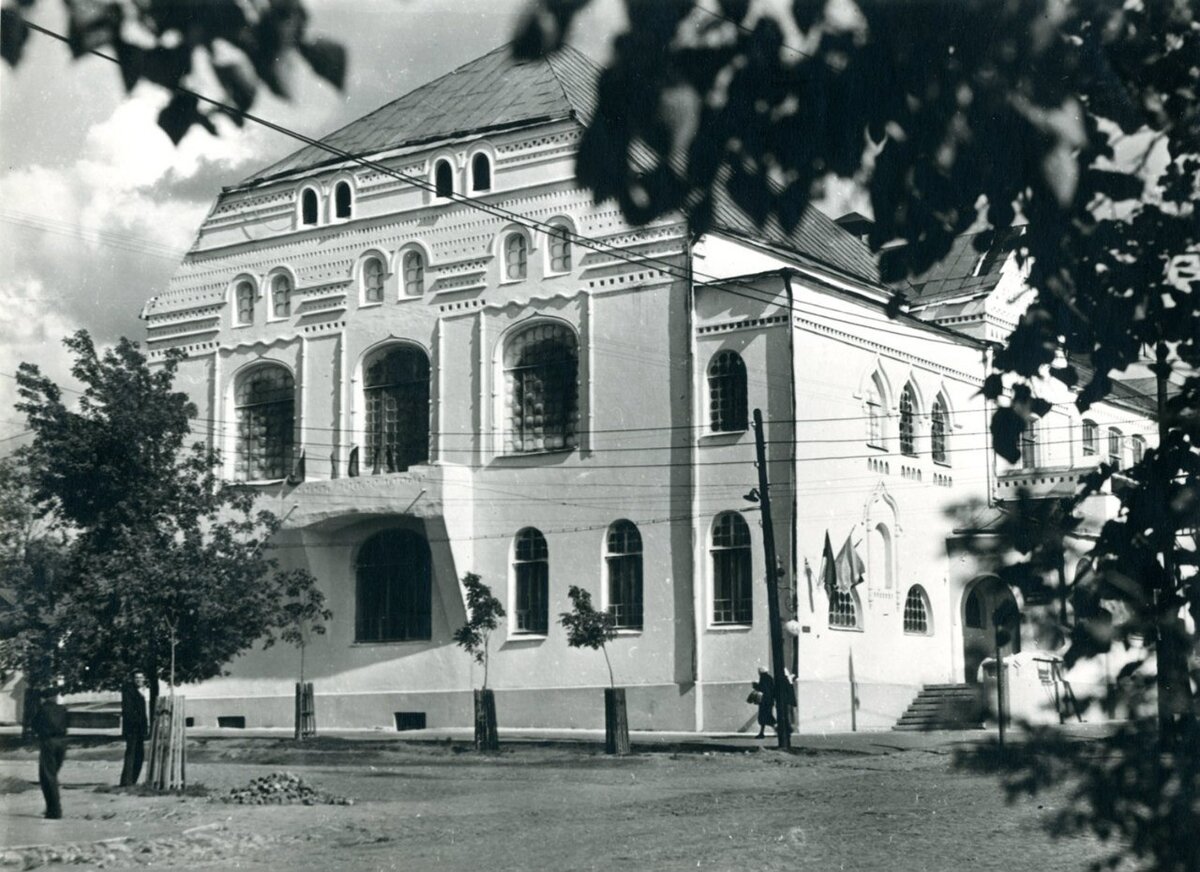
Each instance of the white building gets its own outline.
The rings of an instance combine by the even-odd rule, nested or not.
[[[503,726],[599,726],[606,669],[599,653],[570,649],[557,619],[572,583],[590,589],[622,627],[611,651],[618,683],[627,687],[633,729],[742,729],[755,717],[745,699],[757,665],[770,663],[759,508],[743,497],[757,483],[750,409],[764,415],[778,553],[793,627],[787,658],[798,667],[801,729],[838,729],[850,726],[849,673],[855,670],[858,727],[891,727],[923,685],[974,681],[993,603],[1006,594],[963,555],[949,508],[972,499],[984,507],[1024,484],[1045,492],[1069,486],[1105,453],[1105,427],[1120,428],[1119,453],[1131,452],[1152,428],[1136,401],[1098,409],[1090,426],[1061,404],[1040,426],[1023,468],[997,468],[987,442],[988,411],[980,397],[989,345],[1012,329],[1025,288],[1002,239],[983,255],[965,255],[914,291],[911,312],[890,320],[874,257],[857,237],[813,209],[794,232],[757,229],[728,202],[717,202],[715,230],[695,239],[681,217],[631,229],[613,203],[594,204],[573,178],[574,149],[591,115],[595,67],[570,48],[547,60],[516,64],[500,48],[327,136],[324,141],[361,162],[310,147],[221,192],[169,288],[144,308],[152,357],[176,347],[187,353],[177,382],[198,403],[204,436],[224,452],[229,477],[256,483],[265,505],[287,519],[276,552],[285,566],[306,566],[318,577],[335,617],[307,654],[323,726],[467,726],[480,671],[450,638],[466,616],[458,578],[472,570],[493,587],[510,614],[493,646],[490,676]],[[189,711],[202,726],[240,717],[250,726],[290,726],[295,654],[278,647],[245,655],[223,677],[189,690]],[[836,550],[850,537],[866,562],[865,582],[831,598],[819,580],[826,534]]]

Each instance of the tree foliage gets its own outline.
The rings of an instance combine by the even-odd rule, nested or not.
[[[598,610],[593,606],[590,592],[575,585],[571,585],[568,591],[568,596],[572,604],[572,611],[560,613],[560,623],[566,631],[568,644],[572,647],[583,647],[601,650],[604,654],[610,677],[610,684],[616,686],[607,652],[607,643],[616,638],[617,633],[613,616],[606,611]]]
[[[319,76],[341,90],[345,79],[347,56],[341,44],[307,34],[308,14],[300,0],[205,0],[191,3],[178,0],[140,0],[136,3],[89,0],[64,0],[69,22],[67,42],[75,59],[94,51],[103,51],[116,59],[126,92],[145,80],[173,92],[171,100],[158,116],[159,127],[177,144],[194,124],[216,135],[214,118],[222,113],[240,127],[244,121],[239,112],[251,109],[261,84],[281,99],[290,97],[289,70],[297,55]],[[23,17],[37,0],[19,0],[0,9],[0,55],[14,68],[20,61],[31,30]],[[212,74],[224,92],[224,102],[238,111],[204,108],[195,95],[177,90],[188,86],[198,74],[197,61]]]
[[[484,666],[483,688],[487,689],[490,634],[498,628],[500,620],[507,616],[502,604],[492,593],[491,588],[482,581],[479,575],[469,572],[463,576],[462,584],[467,596],[467,622],[453,633],[454,641],[472,656],[475,662]]]
[[[332,611],[325,607],[324,593],[312,583],[312,577],[306,570],[292,569],[280,574],[278,581],[283,591],[279,640],[297,647],[300,658],[299,680],[302,684],[305,679],[305,655],[307,647],[314,635],[325,635],[327,622],[332,618]],[[269,647],[274,641],[273,637],[268,637],[264,647]]]

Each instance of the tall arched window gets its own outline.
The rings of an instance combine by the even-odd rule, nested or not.
[[[900,448],[901,453],[908,456],[916,456],[916,404],[915,393],[911,383],[905,385],[899,400],[899,420],[898,424]]]
[[[384,286],[385,268],[382,260],[377,257],[368,257],[363,264],[363,298],[365,302],[370,303],[382,302],[384,298]]]
[[[292,288],[291,279],[286,275],[279,274],[272,279],[272,316],[276,319],[288,318],[291,313],[291,298]]]
[[[575,334],[566,324],[542,323],[530,326],[513,335],[505,347],[506,406],[508,410],[507,451],[517,453],[575,448],[578,399],[578,352]]]
[[[425,262],[424,257],[419,251],[411,250],[404,255],[403,264],[405,295],[410,296],[421,296],[424,291]]]
[[[1133,465],[1140,463],[1144,457],[1146,449],[1146,441],[1141,435],[1135,435],[1130,438],[1131,450],[1131,461]]]
[[[931,454],[934,462],[944,464],[949,464],[948,444],[949,430],[949,418],[947,406],[944,398],[940,395],[936,398],[931,410],[930,427]]]
[[[882,448],[886,447],[885,418],[883,395],[876,378],[872,378],[865,389],[865,397],[867,433],[867,444],[873,447]]]
[[[643,581],[642,540],[636,525],[627,520],[620,520],[610,526],[607,533],[605,558],[607,571],[608,610],[617,628],[626,629],[643,629]]]
[[[356,563],[356,622],[355,640],[361,642],[384,642],[426,640],[431,639],[431,603],[432,571],[429,546],[423,537],[413,531],[389,530],[373,535],[361,548]]]
[[[429,387],[430,365],[425,352],[410,346],[395,346],[375,354],[364,367],[364,384],[366,415],[366,448],[367,462],[370,468],[391,472],[405,471],[411,466],[427,462],[429,454]]]
[[[906,634],[929,635],[931,631],[929,616],[930,609],[927,595],[921,585],[913,585],[906,594],[903,616],[903,629]]]
[[[569,272],[572,268],[572,252],[570,236],[570,232],[567,228],[560,225],[551,230],[549,234],[550,264],[550,271],[558,273]]]
[[[289,474],[294,442],[294,379],[285,367],[274,364],[264,364],[245,372],[238,378],[235,388],[235,414],[237,425],[236,471],[239,478],[247,481],[283,479]]]
[[[518,280],[525,279],[527,275],[528,247],[528,242],[523,234],[515,232],[506,236],[504,244],[504,275],[507,280]]]
[[[301,195],[301,224],[308,226],[314,225],[318,223],[319,208],[318,197],[316,191],[311,188],[305,188]]]
[[[1121,431],[1115,427],[1108,428],[1108,443],[1107,462],[1111,465],[1117,468],[1121,468],[1123,464],[1124,452],[1124,437]]]
[[[829,601],[828,623],[831,628],[848,629],[860,629],[858,601],[856,595],[853,591],[843,591],[836,588],[831,595]]]
[[[479,153],[472,158],[472,190],[477,191],[488,191],[492,188],[491,171],[491,164],[487,154]]]
[[[1082,422],[1082,452],[1084,456],[1096,456],[1099,452],[1099,438],[1098,427],[1095,421],[1085,418]]]
[[[977,589],[972,589],[968,594],[964,606],[964,626],[968,628],[977,629],[982,629],[984,626],[983,607]]]
[[[1039,432],[1039,423],[1033,420],[1029,420],[1021,434],[1019,443],[1021,468],[1027,470],[1035,469],[1040,461]]]
[[[735,350],[724,350],[714,356],[708,367],[709,408],[710,428],[713,433],[744,431],[748,425],[747,373],[743,359]]]
[[[545,537],[535,528],[525,528],[518,533],[514,542],[513,566],[515,587],[515,615],[517,632],[544,635],[548,630],[548,549]]]
[[[752,565],[750,532],[745,520],[736,512],[727,512],[718,516],[713,527],[711,549],[713,569],[713,624],[752,624]]]
[[[235,291],[237,324],[243,326],[253,324],[254,316],[255,291],[252,283],[248,281],[243,281],[238,283]]]
[[[892,532],[885,523],[877,523],[868,531],[868,571],[870,584],[877,589],[889,590],[893,588],[894,565]]]
[[[444,198],[448,198],[452,196],[454,190],[453,179],[453,170],[448,160],[442,159],[435,164],[435,192],[437,197]]]
[[[350,185],[347,182],[343,181],[336,184],[335,189],[335,217],[342,219],[347,219],[351,217],[352,211],[352,193]]]

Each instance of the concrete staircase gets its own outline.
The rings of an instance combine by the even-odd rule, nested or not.
[[[976,729],[982,729],[983,713],[978,693],[980,689],[977,685],[963,684],[929,684],[923,688],[892,729],[902,731],[918,731]]]

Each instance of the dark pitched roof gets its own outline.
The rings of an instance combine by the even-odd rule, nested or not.
[[[923,273],[911,278],[904,291],[913,307],[921,307],[961,297],[979,297],[988,295],[999,282],[1003,265],[1015,247],[1024,228],[1015,227],[998,233],[987,231],[965,234],[955,238],[947,255]],[[976,247],[977,241],[983,250]]]

